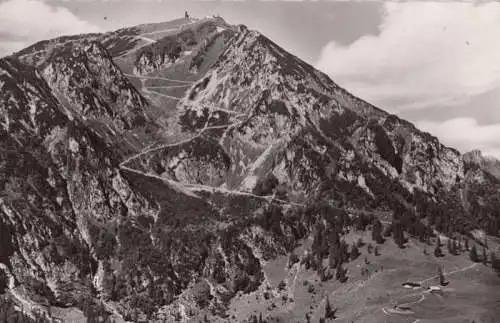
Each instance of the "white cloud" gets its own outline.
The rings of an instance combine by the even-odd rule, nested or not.
[[[54,7],[42,1],[32,0],[10,0],[0,4],[0,56],[8,54],[14,50],[18,50],[37,41],[63,35],[67,35],[101,31],[100,28],[80,19],[67,9],[62,7]]]
[[[416,124],[419,128],[436,136],[445,144],[457,148],[462,152],[466,152],[475,149],[479,149],[485,154],[493,156],[500,159],[500,144],[498,139],[500,138],[500,123],[485,125],[481,125],[473,118],[455,118],[443,122],[427,121],[421,121]]]
[[[11,53],[15,51],[24,47],[25,47],[26,43],[23,41],[18,41],[2,40],[0,36],[0,57],[1,57],[5,54]]]
[[[346,47],[332,41],[324,47],[316,66],[330,75],[335,81],[355,94],[384,108],[395,110],[448,106],[461,102],[500,86],[500,43],[497,38],[500,33],[500,3],[490,3],[478,5],[463,3],[410,2],[406,3],[386,3],[385,14],[379,35],[363,37]]]

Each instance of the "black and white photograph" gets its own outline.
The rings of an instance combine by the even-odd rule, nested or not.
[[[500,323],[500,1],[257,0],[0,0],[0,323]]]

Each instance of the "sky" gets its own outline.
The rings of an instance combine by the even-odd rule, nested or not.
[[[464,152],[480,148],[484,153],[500,158],[500,44],[500,3],[488,2],[402,2],[294,0],[280,1],[248,0],[244,1],[172,0],[0,0],[0,56],[8,54],[40,40],[66,34],[106,31],[148,22],[166,21],[183,16],[185,9],[194,17],[219,14],[229,23],[246,25],[261,32],[287,50],[326,73],[338,84],[352,93],[377,106],[412,122],[418,127],[435,135],[445,144]]]

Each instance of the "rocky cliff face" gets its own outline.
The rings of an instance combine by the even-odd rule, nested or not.
[[[11,57],[0,61],[1,88],[2,142],[1,180],[2,184],[1,213],[2,232],[6,245],[2,247],[2,262],[15,278],[14,283],[10,288],[14,290],[21,286],[28,291],[38,294],[46,302],[64,305],[75,305],[80,298],[91,294],[92,278],[97,268],[97,233],[106,231],[104,224],[109,221],[118,222],[124,217],[140,214],[148,216],[155,212],[155,204],[133,192],[117,169],[117,156],[105,142],[78,120],[70,118],[38,71],[24,65]]]
[[[0,62],[0,190],[0,243],[0,290],[4,281],[14,300],[46,308],[48,304],[82,309],[87,317],[96,313],[131,320],[189,319],[208,308],[214,316],[223,316],[233,296],[259,289],[267,280],[262,269],[266,261],[289,252],[319,224],[326,223],[342,233],[357,209],[372,214],[410,212],[413,227],[430,226],[441,231],[466,233],[475,228],[488,228],[490,234],[498,236],[498,202],[493,197],[500,186],[483,159],[469,155],[462,157],[456,150],[443,146],[436,138],[348,93],[319,71],[290,54],[259,33],[242,26],[230,26],[218,17],[138,26],[104,34],[83,35],[40,42]]]
[[[485,156],[478,150],[474,150],[464,154],[463,158],[466,168],[471,169],[478,168],[482,169],[486,171],[495,177],[500,178],[500,161],[490,156]]]
[[[324,178],[325,165],[336,164],[337,179],[353,183],[366,191],[371,191],[365,180],[357,180],[368,170],[358,168],[361,164],[373,166],[389,180],[398,182],[409,193],[416,189],[436,195],[441,189],[449,190],[464,177],[463,161],[457,151],[443,146],[433,136],[421,132],[409,123],[386,113],[354,97],[336,85],[324,75],[284,51],[260,34],[241,28],[212,69],[190,89],[180,104],[185,111],[180,120],[184,127],[195,133],[202,131],[208,136],[215,139],[231,157],[232,167],[229,177],[231,186],[250,190],[256,178],[272,171],[303,194],[309,194]],[[227,123],[227,129],[211,133],[205,130],[213,127]],[[192,113],[200,108],[204,108],[203,113]]]
[[[160,126],[153,121],[152,110],[147,100],[142,96],[114,63],[106,49],[97,41],[84,39],[80,41],[54,45],[46,58],[37,64],[39,71],[67,111],[69,118],[77,118],[97,132],[109,144],[120,150],[127,152],[134,152],[145,146],[155,139],[159,139],[158,133]],[[29,62],[29,57],[20,56],[24,62]]]

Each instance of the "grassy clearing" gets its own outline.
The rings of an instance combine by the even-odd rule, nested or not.
[[[273,319],[274,322],[306,322],[306,312],[310,317],[312,322],[318,322],[325,312],[325,302],[327,295],[333,308],[337,308],[337,322],[390,322],[472,322],[491,323],[496,322],[500,311],[500,278],[488,267],[470,262],[467,252],[457,256],[447,254],[441,258],[437,258],[432,255],[432,246],[410,240],[404,249],[400,249],[390,238],[382,245],[378,245],[381,254],[377,256],[367,251],[368,242],[377,245],[371,241],[369,232],[352,232],[345,237],[349,244],[361,237],[366,244],[360,248],[361,256],[345,265],[349,279],[344,285],[333,279],[322,283],[315,272],[297,264],[290,269],[286,267],[288,258],[283,256],[267,263],[264,267],[266,282],[270,287],[262,289],[252,294],[242,296],[233,301],[230,312],[231,322],[243,322],[249,315],[262,313],[264,318]],[[442,288],[441,293],[431,293],[425,290],[430,286],[439,286],[439,279],[435,278],[438,266],[442,267],[449,285]],[[412,289],[404,288],[401,284],[408,281],[422,282],[422,288]],[[294,251],[300,257],[310,244],[310,240],[306,240]],[[278,285],[282,280],[286,282],[286,291],[279,291]],[[429,251],[429,256],[423,253],[424,248]],[[266,300],[265,293],[270,296]]]

